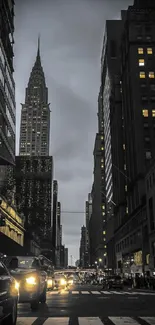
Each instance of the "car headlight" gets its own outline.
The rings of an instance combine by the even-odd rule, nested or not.
[[[66,280],[62,279],[61,278],[60,284],[62,285],[66,285]]]
[[[16,280],[15,284],[15,288],[18,292],[20,285]]]
[[[52,286],[53,282],[52,279],[48,279],[47,282],[48,286]]]
[[[26,283],[30,285],[36,285],[37,284],[36,279],[36,278],[32,276],[33,277],[30,277],[26,278]]]

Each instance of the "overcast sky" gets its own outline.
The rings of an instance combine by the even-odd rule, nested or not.
[[[120,14],[120,9],[126,9],[128,5],[132,5],[134,0],[21,0],[16,0],[15,11],[15,61],[16,102],[17,112],[17,155],[19,151],[18,148],[19,135],[20,115],[21,108],[19,104],[24,102],[25,96],[25,88],[27,84],[30,72],[36,56],[37,46],[37,39],[39,32],[41,35],[41,50],[42,64],[44,69],[51,107],[51,144],[50,153],[54,158],[54,179],[58,179],[59,197],[62,207],[63,241],[69,249],[69,256],[73,254],[73,261],[79,257],[80,229],[85,222],[84,209],[88,194],[91,190],[93,178],[93,151],[95,136],[97,129],[97,101],[100,83],[100,60],[105,22],[106,19],[118,19]],[[84,212],[80,214],[70,213],[63,213],[63,211]]]

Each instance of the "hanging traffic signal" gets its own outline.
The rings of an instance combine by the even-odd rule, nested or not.
[[[5,217],[1,215],[0,216],[0,227],[4,227],[6,224]]]

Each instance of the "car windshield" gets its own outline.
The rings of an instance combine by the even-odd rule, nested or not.
[[[36,264],[34,258],[32,257],[18,257],[18,267],[21,268],[26,269],[31,268],[35,268]]]

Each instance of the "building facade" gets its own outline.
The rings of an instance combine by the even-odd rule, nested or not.
[[[127,11],[122,11],[121,20],[113,21],[107,21],[102,55],[101,76],[101,85],[103,92],[104,128],[105,150],[105,181],[106,203],[106,240],[108,259],[107,258],[108,266],[118,270],[124,273],[137,272],[143,272],[148,269],[148,263],[149,243],[148,236],[149,232],[147,218],[145,179],[146,171],[151,161],[155,156],[154,120],[155,116],[154,109],[154,93],[155,89],[154,84],[155,77],[154,70],[155,66],[154,55],[155,5],[152,1],[134,1],[134,5],[129,7]]]
[[[147,221],[148,219],[148,224],[149,242],[149,253],[148,270],[150,270],[152,274],[155,270],[155,159],[149,168],[145,179],[146,196],[147,216],[148,216]]]
[[[88,260],[87,262],[88,257],[87,250],[87,234],[86,227],[84,226],[82,226],[81,231],[80,247],[80,266],[82,267],[86,267],[86,264],[88,267]]]
[[[50,109],[48,101],[48,90],[46,86],[45,78],[43,69],[41,63],[40,50],[39,39],[38,42],[38,49],[36,59],[30,75],[29,81],[26,89],[25,102],[22,106],[21,115],[20,138],[20,156],[49,156],[49,146],[50,124]]]
[[[65,256],[64,267],[67,268],[68,266],[68,248],[65,248]]]
[[[0,222],[3,218],[4,222],[4,225],[0,225],[0,236],[1,242],[0,253],[2,253],[8,255],[14,255],[15,251],[17,253],[15,254],[20,254],[24,253],[24,248],[23,250],[24,242],[24,230],[25,232],[24,226],[24,222],[23,217],[19,215],[15,209],[9,205],[8,206],[8,202],[3,199],[0,199]]]
[[[52,211],[52,187],[53,161],[51,156],[43,157],[35,157],[17,156],[16,159],[16,199],[17,205],[20,210],[24,214],[25,218],[25,228],[27,231],[25,235],[25,246],[28,247],[32,244],[31,241],[35,242],[36,241],[36,248],[38,252],[38,245],[42,246],[45,239],[52,236],[50,231],[51,227]],[[52,240],[53,239],[49,238],[50,242],[50,246],[52,246]],[[35,241],[33,239],[35,236]]]
[[[52,243],[54,250],[55,254],[54,252],[53,262],[55,266],[56,264],[56,255],[57,239],[57,211],[58,195],[58,184],[57,180],[54,180],[53,183],[53,204],[52,221]]]
[[[94,266],[96,261],[102,260],[102,266],[106,267],[107,261],[106,232],[106,211],[105,213],[106,205],[105,182],[105,148],[104,141],[105,143],[104,136],[104,117],[103,104],[103,100],[102,87],[100,89],[98,100],[98,132],[96,135],[94,150],[94,180],[92,188],[91,196],[92,200],[92,207],[89,205],[92,210],[90,215],[89,226],[89,232],[90,254],[90,264]]]
[[[13,36],[14,30],[14,1],[4,0],[0,2],[0,165],[15,165],[15,113],[16,115],[15,106],[15,86],[13,74],[14,70],[13,65],[13,55],[14,57],[13,48],[14,40]]]

